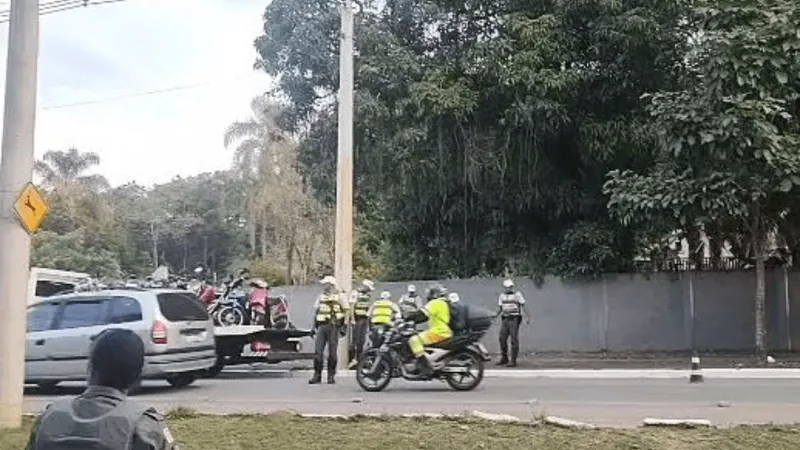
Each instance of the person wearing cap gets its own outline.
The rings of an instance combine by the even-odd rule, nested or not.
[[[374,282],[368,279],[364,279],[352,297],[350,312],[351,320],[353,325],[352,334],[352,341],[348,351],[351,359],[349,367],[353,369],[361,358],[362,352],[367,336],[369,325],[369,320],[368,312],[372,302],[371,293],[374,289]]]
[[[401,313],[400,309],[391,299],[391,294],[387,291],[383,291],[380,296],[380,299],[374,302],[370,307],[368,311],[368,315],[370,319],[371,343],[373,348],[381,345],[383,333],[397,320],[401,319]]]
[[[405,294],[399,299],[398,304],[401,309],[404,312],[402,313],[407,315],[422,308],[423,303],[421,298],[417,292],[417,287],[413,284],[409,284],[407,288],[407,293]]]
[[[89,379],[87,389],[77,397],[58,400],[48,406],[34,424],[26,450],[97,449],[162,450],[177,450],[177,445],[164,420],[153,408],[134,402],[127,397],[127,392],[138,383],[144,363],[144,346],[140,338],[130,330],[116,329],[107,329],[97,337],[90,351],[89,362]]]
[[[335,278],[326,275],[320,282],[323,286],[323,292],[317,299],[314,305],[314,317],[312,329],[312,335],[315,341],[314,372],[308,384],[320,384],[323,365],[323,357],[326,346],[328,350],[328,376],[327,380],[328,384],[334,384],[337,360],[339,332],[344,329],[345,314],[346,306],[342,304],[342,298],[337,291]]]
[[[519,351],[519,328],[524,315],[527,324],[530,324],[530,318],[525,307],[526,300],[520,291],[516,290],[513,280],[507,278],[503,283],[503,292],[499,297],[497,315],[502,317],[499,336],[501,353],[501,359],[497,364],[515,368],[517,364],[517,358]],[[509,337],[511,342],[510,360],[508,359],[508,345]]]

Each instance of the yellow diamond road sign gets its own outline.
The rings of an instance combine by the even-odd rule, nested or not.
[[[30,233],[32,233],[39,229],[44,218],[48,212],[49,208],[44,198],[36,187],[32,183],[28,183],[22,191],[14,204],[14,209],[18,216],[23,227]]]

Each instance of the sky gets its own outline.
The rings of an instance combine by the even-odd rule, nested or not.
[[[184,176],[230,168],[233,152],[223,147],[223,133],[229,123],[250,117],[250,100],[270,88],[270,77],[252,69],[256,56],[252,42],[262,31],[261,17],[269,0],[128,0],[119,2],[76,9],[42,16],[40,24],[40,48],[35,151],[37,159],[48,150],[65,150],[70,147],[97,153],[102,161],[94,172],[104,175],[114,186],[133,181],[147,186],[168,181],[177,175]],[[4,87],[8,32],[8,23],[0,25],[2,45],[0,80]],[[0,11],[8,11],[8,0],[0,0]],[[162,90],[170,91],[148,95],[142,93]],[[43,5],[54,0],[39,0]]]

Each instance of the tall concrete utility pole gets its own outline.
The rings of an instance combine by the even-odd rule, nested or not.
[[[353,58],[353,12],[351,0],[342,0],[340,7],[341,15],[340,56],[340,82],[338,98],[338,146],[337,169],[337,191],[335,241],[335,276],[339,288],[345,292],[348,300],[352,289],[353,268],[352,264],[353,242],[353,80],[354,63]],[[338,364],[340,369],[345,369],[349,361],[349,349],[350,327],[348,326],[347,338],[340,339]]]
[[[17,219],[13,206],[18,196],[27,183],[31,181],[34,158],[34,142],[38,65],[39,27],[39,0],[12,0],[10,7],[9,36],[2,146],[2,159],[0,163],[0,256],[0,339],[0,428],[15,428],[21,425],[24,373],[26,314],[30,250],[30,236]]]

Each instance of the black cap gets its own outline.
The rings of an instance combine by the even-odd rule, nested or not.
[[[91,374],[92,381],[96,384],[121,390],[127,390],[140,378],[144,362],[144,345],[141,339],[133,332],[129,330],[112,328],[105,330],[97,337],[91,350],[90,359]]]

